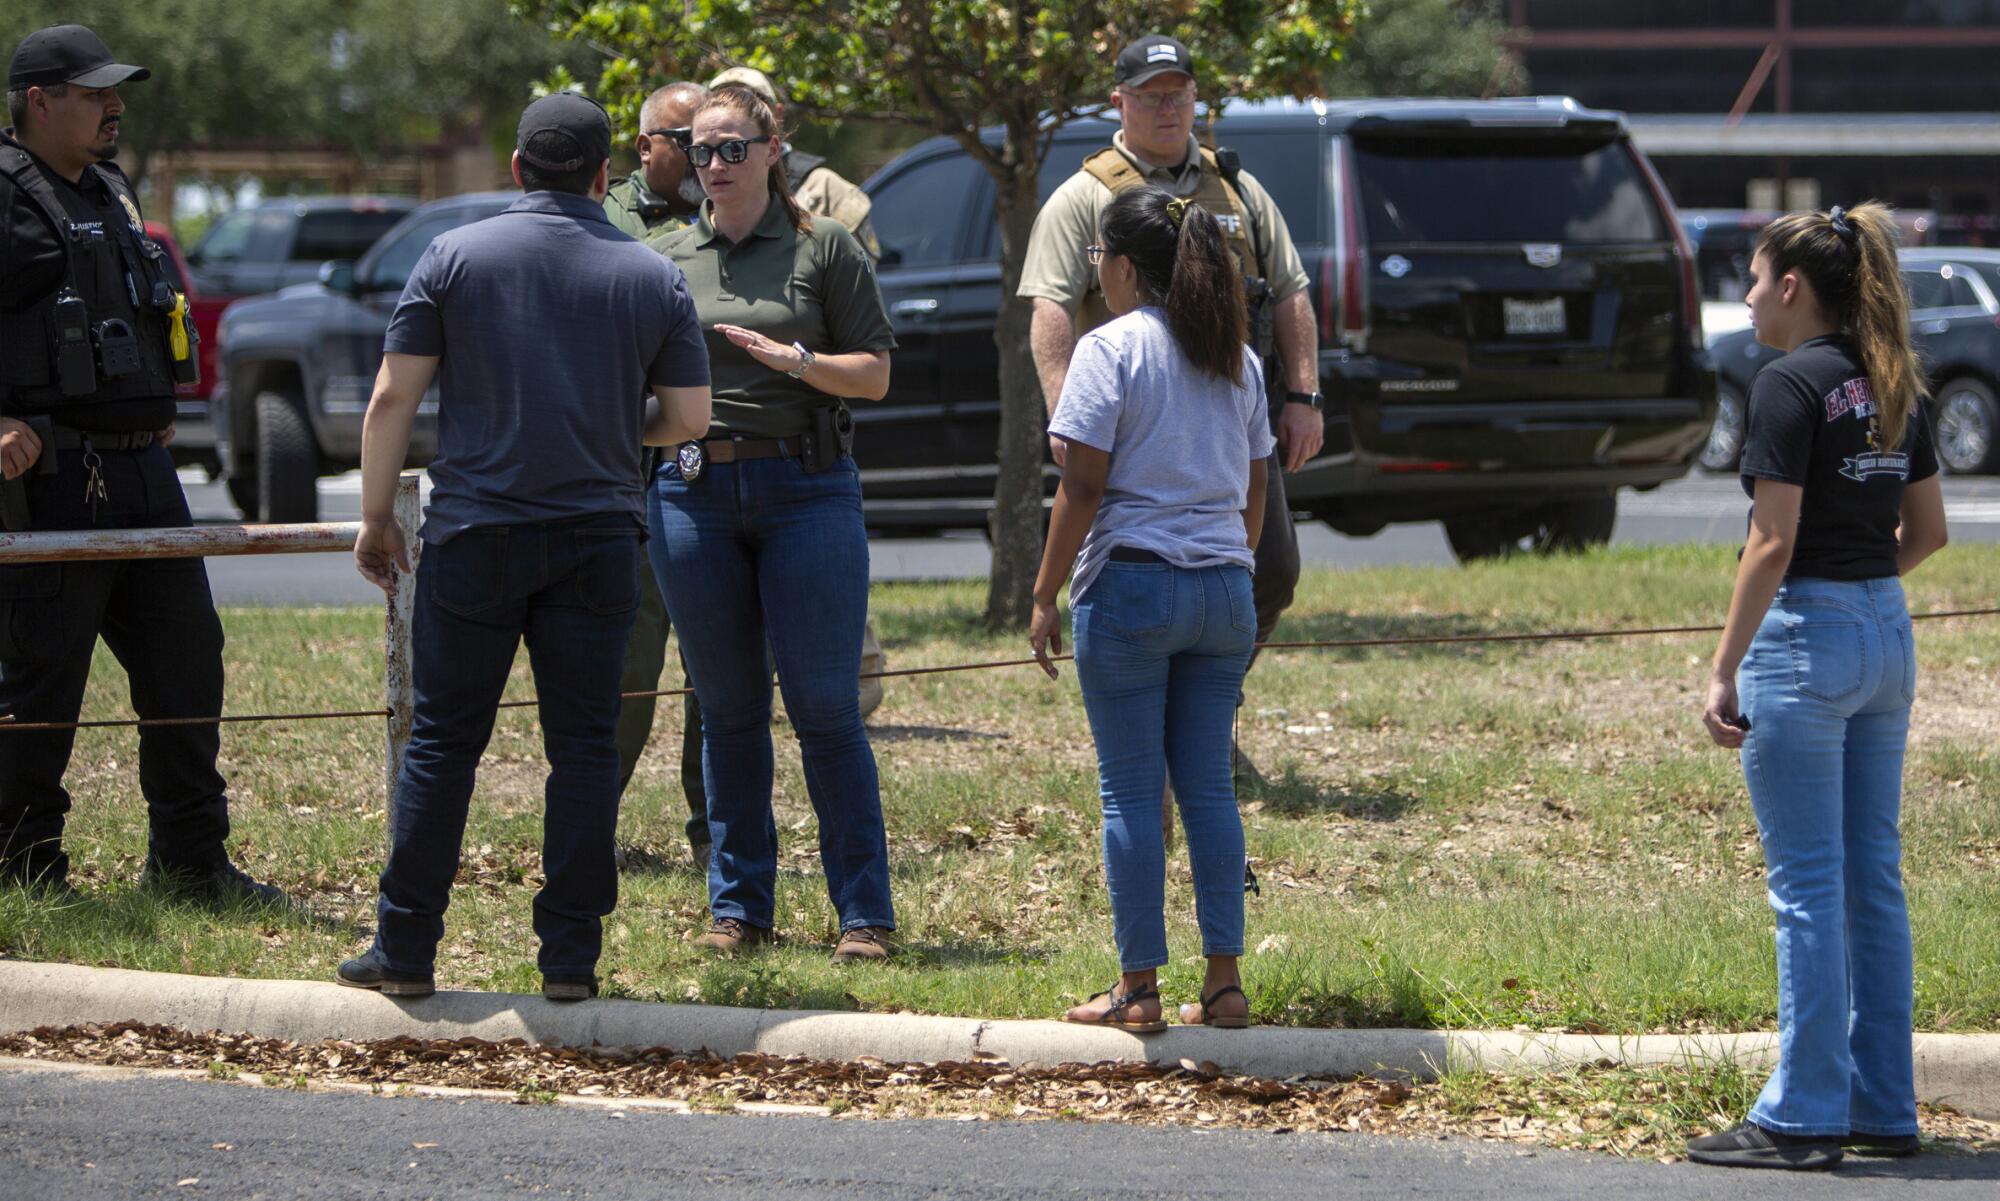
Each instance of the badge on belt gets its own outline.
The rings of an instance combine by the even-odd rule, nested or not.
[[[700,440],[684,442],[677,448],[676,463],[685,482],[693,483],[699,479],[704,472],[706,459],[704,450]]]

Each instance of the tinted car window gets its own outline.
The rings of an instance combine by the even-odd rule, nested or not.
[[[1621,144],[1407,137],[1398,139],[1357,139],[1358,167],[1368,237],[1381,242],[1550,242],[1570,244],[1664,241],[1670,236],[1632,154]]]
[[[235,212],[219,218],[204,235],[188,256],[195,267],[215,263],[272,261],[284,258],[291,231],[291,215],[281,211],[252,210]]]
[[[1909,290],[1911,309],[1918,310],[1941,308],[1953,303],[1949,298],[1950,282],[1943,277],[1936,266],[1904,270],[1904,277]]]
[[[337,259],[356,259],[407,214],[394,211],[325,210],[308,212],[300,218],[296,241],[291,254],[293,260],[314,262]]]
[[[367,287],[377,290],[398,290],[406,283],[417,262],[431,241],[440,234],[490,215],[498,210],[455,208],[423,217],[384,245],[381,253],[368,264],[364,273],[357,271],[357,278]]]
[[[895,176],[872,193],[872,223],[882,247],[884,261],[904,266],[931,265],[956,261],[962,220],[977,183],[985,176],[985,169],[960,152],[924,161]]]

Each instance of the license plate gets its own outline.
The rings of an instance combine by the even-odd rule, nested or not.
[[[1561,297],[1538,301],[1503,299],[1503,325],[1505,334],[1510,336],[1560,335],[1567,333],[1565,303]]]

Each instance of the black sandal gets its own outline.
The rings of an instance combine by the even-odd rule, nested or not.
[[[1133,1033],[1158,1033],[1168,1029],[1168,1024],[1164,1017],[1148,1021],[1122,1021],[1117,1016],[1132,1004],[1160,998],[1156,987],[1148,986],[1129,993],[1118,994],[1116,983],[1110,988],[1091,995],[1086,1003],[1108,995],[1112,997],[1111,1006],[1098,1018],[1073,1018],[1066,1013],[1062,1020],[1079,1024],[1107,1027]]]
[[[1202,1020],[1199,1024],[1219,1029],[1245,1029],[1252,1025],[1252,1020],[1247,1016],[1214,1016],[1210,1011],[1213,1004],[1223,997],[1233,993],[1245,997],[1247,1007],[1247,996],[1238,985],[1225,985],[1201,1000]]]

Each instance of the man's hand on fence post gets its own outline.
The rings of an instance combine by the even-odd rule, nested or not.
[[[396,596],[399,580],[412,572],[404,533],[395,521],[364,521],[356,541],[354,553],[357,568],[362,575],[392,598]]]

